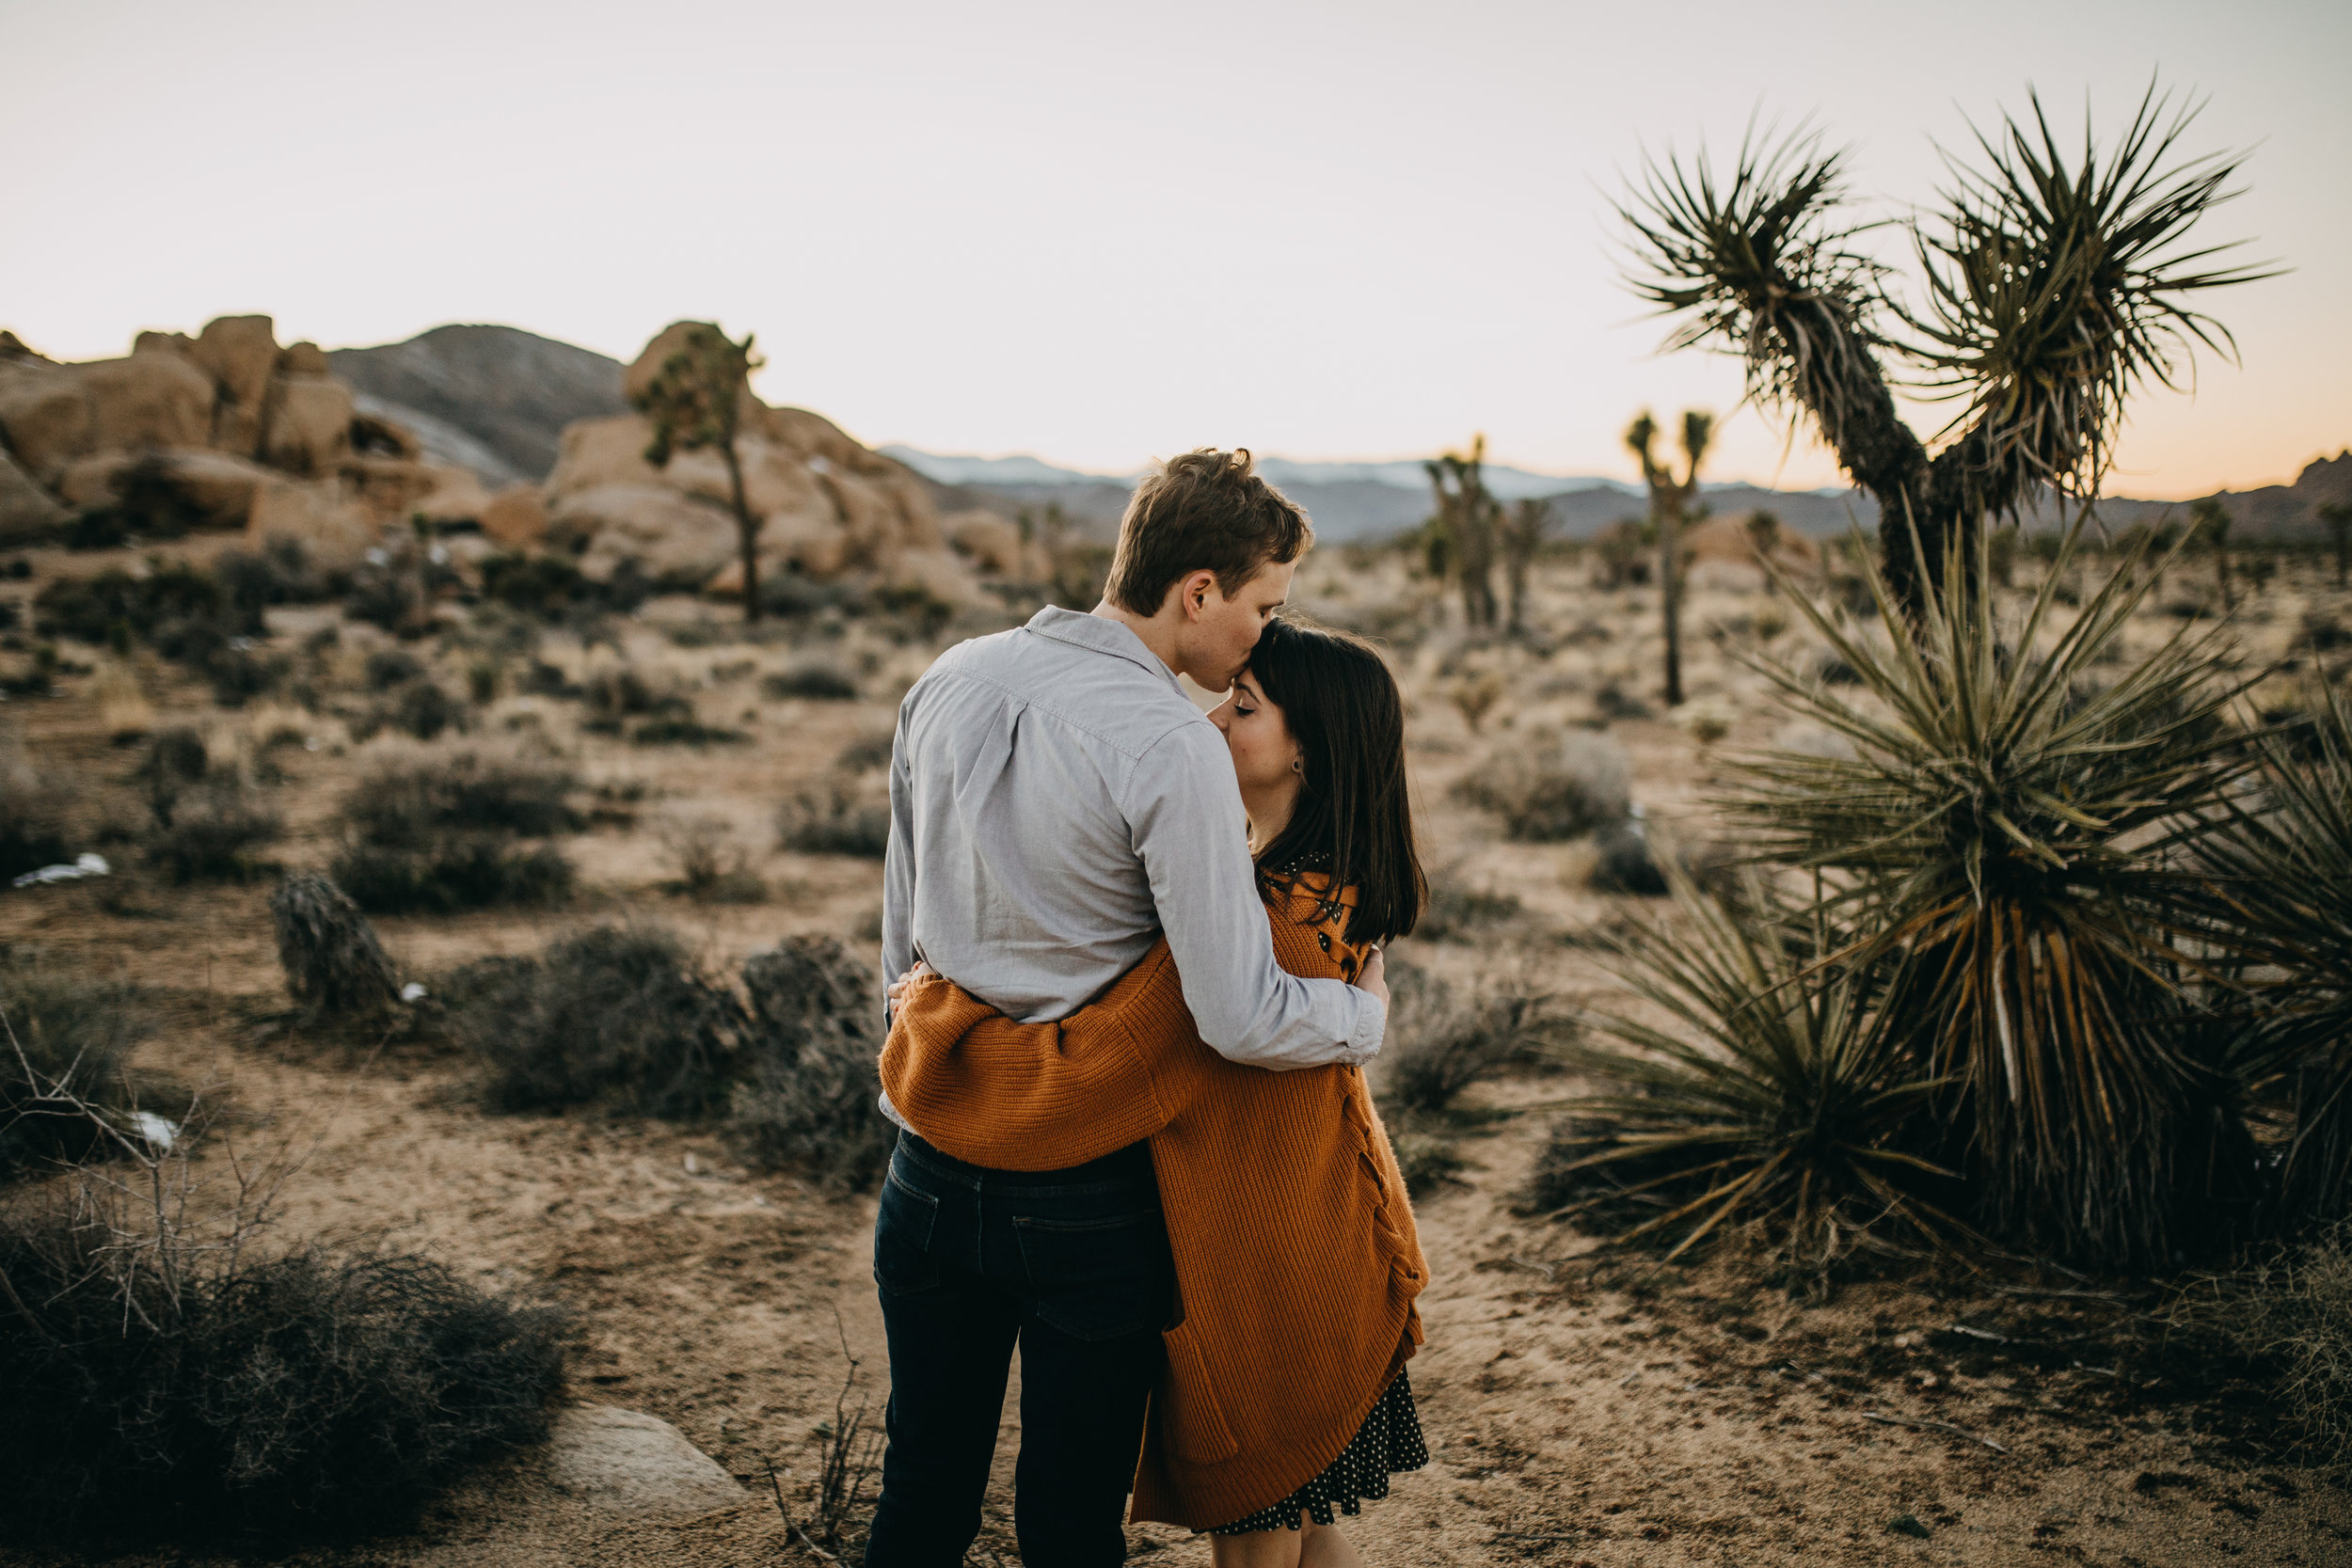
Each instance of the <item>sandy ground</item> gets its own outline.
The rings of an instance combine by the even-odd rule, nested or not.
[[[1368,1562],[1384,1564],[2017,1563],[2026,1557],[2126,1565],[2352,1562],[2352,1501],[2248,1445],[2246,1414],[2119,1397],[2100,1370],[2028,1366],[1950,1331],[2065,1310],[2065,1302],[1865,1282],[1812,1306],[1762,1285],[1734,1262],[1666,1270],[1601,1259],[1591,1239],[1513,1210],[1547,1118],[1505,1114],[1464,1146],[1470,1165],[1417,1210],[1434,1276],[1422,1305],[1430,1343],[1412,1370],[1434,1458],[1348,1528]],[[301,1562],[697,1564],[806,1560],[767,1494],[771,1463],[792,1508],[804,1507],[817,1442],[855,1357],[850,1404],[877,1422],[888,1378],[869,1267],[871,1199],[836,1199],[792,1177],[748,1173],[710,1132],[596,1117],[486,1117],[469,1105],[463,1063],[308,1042],[256,1027],[283,1002],[262,884],[175,889],[131,878],[0,895],[0,942],[43,945],[150,987],[163,1022],[140,1061],[216,1099],[222,1139],[200,1166],[220,1190],[224,1150],[300,1152],[278,1221],[288,1238],[323,1233],[423,1248],[492,1283],[553,1294],[577,1315],[567,1397],[658,1414],[755,1489],[744,1505],[683,1521],[603,1527],[532,1511],[531,1455],[492,1469],[444,1499],[415,1536],[296,1555]],[[880,648],[863,704],[758,703],[745,676],[709,673],[746,656],[778,668],[785,650],[675,650],[644,626],[628,634],[628,657],[693,680],[707,713],[752,730],[744,747],[654,753],[575,733],[566,705],[520,703],[593,779],[636,779],[648,794],[634,826],[611,820],[570,842],[588,891],[560,914],[381,922],[403,969],[418,975],[485,952],[534,950],[555,933],[617,915],[671,921],[723,962],[794,930],[866,933],[880,896],[878,864],[771,850],[764,823],[777,795],[879,725],[925,655]],[[1476,816],[1445,804],[1445,787],[1514,728],[1575,718],[1613,661],[1636,680],[1646,654],[1633,594],[1585,597],[1565,574],[1549,586],[1554,618],[1607,614],[1627,629],[1597,654],[1493,655],[1508,691],[1474,735],[1449,694],[1467,669],[1436,640],[1403,661],[1413,696],[1416,782],[1434,862],[1450,879],[1521,894],[1533,937],[1509,960],[1541,967],[1561,990],[1605,996],[1609,978],[1559,933],[1618,918],[1619,906],[1582,886],[1586,847],[1502,845]],[[723,816],[775,895],[764,905],[701,908],[665,895],[656,820],[666,810]],[[108,743],[83,676],[56,697],[0,708],[45,760],[90,779],[94,811],[128,816],[135,753]],[[1635,759],[1636,794],[1669,822],[1696,812],[1715,754],[1662,719],[1614,724]],[[287,864],[325,863],[334,803],[358,762],[335,737],[318,751],[282,750]],[[1701,634],[1693,696],[1724,702],[1740,739],[1768,739],[1778,724]],[[1018,1418],[1010,1403],[976,1563],[1017,1562],[1009,1510]],[[156,705],[235,734],[253,723],[151,667],[144,679]],[[1137,1560],[1206,1563],[1204,1541],[1148,1527],[1130,1533]],[[1501,1113],[1557,1098],[1562,1080],[1518,1079],[1473,1092]],[[1409,958],[1468,974],[1494,955],[1423,942]],[[1698,602],[1693,622],[1756,612],[1756,594]],[[1319,585],[1340,599],[1383,592],[1379,581],[1338,582],[1336,562]],[[125,1560],[205,1561],[176,1550]]]

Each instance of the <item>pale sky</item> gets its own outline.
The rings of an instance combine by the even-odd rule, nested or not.
[[[2245,196],[2210,217],[2207,233],[2296,270],[2212,299],[2242,346],[2244,369],[2203,357],[2195,399],[2155,391],[2137,404],[2112,490],[2164,498],[2274,482],[2352,441],[2352,7],[2334,1],[1942,4],[1691,1],[1668,8],[1517,4],[324,4],[0,0],[0,325],[61,358],[120,355],[140,327],[193,329],[221,312],[273,313],[282,337],[338,346],[395,341],[447,321],[502,322],[628,358],[665,322],[689,315],[755,332],[770,358],[762,396],[822,411],[860,438],[1121,471],[1200,443],[1316,459],[1416,456],[1486,432],[1496,459],[1536,469],[1633,477],[1616,436],[1638,408],[1730,407],[1740,388],[1731,360],[1655,353],[1664,332],[1617,284],[1612,199],[1646,148],[1731,151],[1751,114],[1815,121],[1853,153],[1854,183],[1884,212],[1932,194],[1936,153],[2040,88],[2061,127],[2119,126],[2152,76],[2211,99],[2189,147],[2252,149]],[[1708,477],[1806,486],[1837,482],[1827,457],[1747,411],[1729,423]]]

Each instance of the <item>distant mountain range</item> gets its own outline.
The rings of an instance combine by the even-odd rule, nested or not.
[[[626,413],[621,361],[503,325],[449,325],[400,343],[330,351],[332,371],[354,387],[361,410],[398,420],[415,431],[429,456],[474,470],[491,487],[543,480],[553,465],[564,427],[573,420]],[[1123,510],[1136,476],[1086,473],[1024,455],[993,458],[936,453],[897,444],[879,449],[931,483],[943,510],[983,507],[1008,513],[1056,506],[1080,529],[1107,540]],[[1260,469],[1308,510],[1321,537],[1335,542],[1377,538],[1418,525],[1431,511],[1428,481],[1421,461],[1319,462],[1264,456]],[[1604,476],[1546,474],[1496,465],[1484,470],[1489,488],[1502,499],[1548,499],[1561,534],[1581,539],[1645,509],[1638,488]],[[2317,504],[2352,501],[2352,454],[2310,464],[2294,485],[2219,494],[2241,534],[2251,537],[2302,536],[2318,532]],[[1718,515],[1770,510],[1787,526],[1815,535],[1876,526],[1877,504],[1857,490],[1781,491],[1733,483],[1703,485],[1703,501]],[[2112,528],[2168,515],[2185,516],[2189,502],[2102,500],[2100,514]],[[2056,527],[2061,510],[2046,503],[2028,516],[2029,526]]]

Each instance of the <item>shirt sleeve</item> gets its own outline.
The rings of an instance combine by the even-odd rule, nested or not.
[[[912,860],[914,799],[909,751],[909,714],[914,694],[901,706],[894,737],[889,785],[891,819],[885,852],[881,963],[886,1022],[888,1017],[887,988],[896,977],[913,966],[914,958],[912,933],[914,872]]]
[[[1385,1009],[1375,997],[1343,981],[1293,976],[1274,958],[1269,920],[1248,850],[1247,824],[1229,752],[1214,726],[1203,721],[1178,726],[1144,754],[1127,786],[1125,807],[1134,847],[1142,863],[1177,968],[1184,996],[1203,1041],[1232,1062],[1277,1070],[1366,1061],[1378,1053],[1385,1030]]]

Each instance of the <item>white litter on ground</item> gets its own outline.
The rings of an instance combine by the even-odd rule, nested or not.
[[[9,885],[20,889],[34,886],[82,879],[90,877],[110,875],[111,867],[105,858],[93,852],[85,852],[71,863],[50,864],[16,877]]]
[[[151,1112],[141,1110],[131,1113],[132,1130],[159,1152],[168,1152],[176,1142],[180,1130],[177,1125]]]
[[[421,982],[411,981],[403,985],[399,992],[399,999],[404,1003],[412,1003],[423,999],[428,993],[426,988]]]

